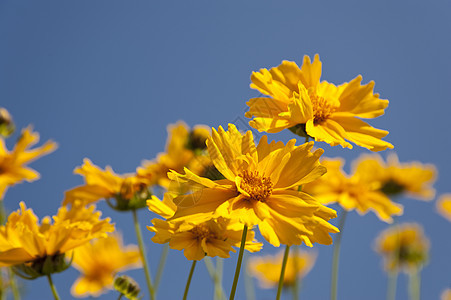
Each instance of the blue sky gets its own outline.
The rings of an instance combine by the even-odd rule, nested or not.
[[[323,63],[323,79],[339,84],[362,74],[364,82],[376,81],[375,91],[391,102],[385,115],[369,122],[375,127],[390,130],[387,140],[393,143],[401,161],[418,161],[435,164],[440,171],[436,186],[438,194],[450,192],[451,164],[449,157],[449,112],[451,108],[448,89],[451,82],[450,1],[242,1],[178,1],[27,1],[5,0],[0,2],[0,105],[9,110],[19,128],[33,124],[43,140],[52,139],[60,144],[57,151],[31,165],[43,175],[39,181],[18,185],[7,192],[5,203],[8,210],[17,210],[19,201],[25,201],[39,217],[55,213],[62,200],[64,191],[82,183],[82,178],[71,173],[87,157],[100,166],[110,165],[119,173],[132,172],[143,159],[151,159],[164,149],[167,125],[183,119],[188,125],[205,124],[215,127],[233,122],[246,131],[245,102],[259,93],[249,88],[251,71],[278,65],[283,60],[293,60],[301,64],[303,55],[319,54]],[[351,212],[348,217],[343,239],[339,288],[339,299],[380,299],[385,296],[386,280],[379,257],[372,251],[373,240],[387,225],[370,213],[364,216]],[[423,271],[422,293],[435,300],[444,288],[451,287],[449,279],[451,242],[449,238],[450,223],[436,213],[434,204],[402,198],[406,210],[398,222],[415,221],[423,225],[432,245],[430,263]],[[317,263],[305,280],[301,296],[305,299],[328,299],[332,247],[317,245],[312,250],[319,252]],[[190,266],[180,251],[172,250],[159,292],[160,299],[180,299]],[[190,299],[209,299],[213,288],[204,266],[199,263],[189,294]],[[126,243],[136,243],[131,216],[114,212],[101,202],[104,216],[111,216],[125,235]],[[26,284],[24,299],[35,299],[36,293],[49,300],[51,296],[45,277]],[[78,274],[74,269],[53,277],[63,299],[70,299],[69,289]],[[333,148],[318,142],[328,157],[344,156],[349,167],[351,160],[368,150]],[[161,246],[150,244],[151,233],[144,231],[152,269],[158,262]],[[224,287],[229,292],[237,257],[225,260]],[[144,210],[139,214],[143,228],[155,216]],[[294,137],[288,132],[270,135],[270,139],[286,141]],[[257,291],[258,299],[273,299],[276,291]],[[145,281],[141,270],[130,272],[145,289]],[[400,277],[399,298],[405,298],[406,281]],[[236,298],[244,300],[244,281],[242,276]],[[273,253],[279,250],[266,243],[263,253]],[[111,299],[111,293],[100,299]]]

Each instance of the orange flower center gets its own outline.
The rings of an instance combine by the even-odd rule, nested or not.
[[[267,197],[271,195],[273,188],[273,184],[269,177],[260,176],[260,174],[256,171],[252,172],[244,171],[241,176],[243,180],[240,187],[249,194],[251,199],[259,201],[264,202]]]
[[[336,107],[332,105],[324,98],[319,96],[315,93],[311,93],[309,94],[312,104],[313,108],[314,120],[314,125],[318,125],[322,123],[327,119],[329,118],[332,113],[336,110]]]
[[[206,224],[201,224],[196,226],[192,229],[189,231],[192,233],[196,236],[197,239],[201,240],[205,238],[206,239],[218,239],[217,235],[212,231],[211,231],[209,226]]]

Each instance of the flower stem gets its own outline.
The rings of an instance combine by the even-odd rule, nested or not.
[[[246,299],[249,300],[254,300],[256,299],[255,292],[255,286],[252,278],[248,268],[246,268],[244,276],[245,276],[244,281],[245,279],[245,285]],[[247,257],[245,257],[245,265],[249,265],[247,263]]]
[[[243,230],[242,237],[239,254],[235,273],[232,288],[230,295],[229,300],[233,300],[235,296],[237,285],[238,280],[240,272],[243,256],[244,252],[244,248],[246,240],[248,227],[245,223]]]
[[[132,213],[133,213],[134,225],[137,237],[140,252],[142,260],[146,278],[146,280],[149,292],[150,298],[152,300],[156,299],[155,298],[155,291],[153,286],[149,268],[145,249],[144,245],[141,231],[136,210],[134,209],[133,208]]]
[[[170,244],[166,243],[163,248],[158,266],[154,285],[155,290],[156,292],[159,286],[165,265],[166,262],[169,249],[169,245]]]
[[[418,269],[409,275],[409,281],[410,299],[413,300],[420,300],[420,287],[421,283],[420,274],[420,270]]]
[[[53,295],[55,300],[60,300],[60,298],[56,289],[54,285],[50,274],[47,275],[47,276],[52,292]]]
[[[277,294],[276,299],[279,300],[281,295],[282,290],[284,281],[284,277],[287,263],[288,259],[290,246],[286,245],[285,249],[284,254],[281,271],[279,279]]]
[[[219,299],[221,300],[226,297],[223,297],[224,292],[222,286],[222,279],[223,271],[224,259],[220,257],[217,257],[216,260],[216,264],[215,283],[215,299]]]
[[[343,210],[342,214],[339,221],[339,225],[338,227],[340,231],[341,232],[337,233],[336,238],[334,242],[333,253],[332,269],[331,290],[331,300],[337,300],[338,275],[339,261],[340,247],[343,230],[346,218],[347,212],[346,210]]]
[[[215,285],[214,298],[214,300],[221,300],[226,299],[222,285],[222,272],[221,270],[221,274],[219,274],[220,264],[219,266],[219,261],[221,261],[221,266],[223,261],[218,259],[216,268],[214,265],[211,259],[211,257],[205,256],[203,260],[207,269],[207,270]],[[222,269],[222,265],[221,268]]]
[[[123,295],[122,293],[121,293],[118,298],[117,300],[118,300],[122,299]]]
[[[197,262],[198,261],[194,260],[191,267],[188,278],[185,289],[183,299],[184,300],[188,299],[187,298],[188,293],[190,285],[194,271]]]
[[[389,276],[388,286],[387,293],[387,300],[395,300],[396,298],[397,281],[398,275],[398,271],[396,270],[392,270],[394,271],[390,271],[388,276]]]

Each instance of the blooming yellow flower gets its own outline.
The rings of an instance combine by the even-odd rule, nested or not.
[[[379,100],[379,94],[373,94],[374,81],[361,86],[362,77],[360,75],[348,83],[337,86],[326,81],[320,82],[322,64],[317,54],[312,64],[308,56],[304,56],[303,66],[299,68],[295,62],[285,61],[280,65],[269,70],[265,69],[253,73],[251,77],[252,82],[250,86],[268,97],[261,97],[250,99],[247,103],[249,111],[244,115],[249,118],[255,117],[249,123],[253,128],[272,133],[288,128],[299,134],[312,137],[317,141],[323,141],[333,146],[340,145],[344,147],[352,148],[351,142],[374,151],[379,151],[394,147],[390,143],[380,140],[389,133],[383,130],[373,128],[360,118],[374,118],[384,114],[384,110],[388,105],[388,100]]]
[[[443,194],[436,203],[437,211],[444,217],[450,221],[451,221],[451,194]]]
[[[174,171],[169,175],[174,182],[183,185],[187,184],[193,186],[193,192],[178,196],[173,200],[177,207],[177,212],[170,220],[184,219],[199,222],[218,217],[235,218],[250,227],[257,224],[263,237],[276,247],[282,244],[292,245],[304,243],[310,247],[315,242],[323,244],[332,244],[332,239],[328,234],[339,230],[326,221],[337,216],[335,211],[322,205],[306,193],[296,191],[292,188],[312,181],[324,174],[327,170],[317,162],[324,150],[318,149],[312,153],[313,142],[295,147],[296,140],[291,140],[285,145],[281,142],[267,142],[267,136],[262,137],[257,147],[254,143],[250,130],[243,136],[232,123],[227,133],[221,126],[217,131],[213,129],[212,137],[207,140],[207,147],[215,167],[226,179],[214,181],[198,176],[186,169],[184,176]]]
[[[282,251],[275,255],[251,257],[248,266],[250,273],[258,279],[262,288],[272,288],[277,287],[279,280],[284,253]],[[296,280],[302,278],[310,271],[314,264],[316,259],[316,254],[315,254],[297,249],[293,249],[290,253],[287,262],[284,277],[283,287],[288,287],[294,285]]]
[[[141,259],[138,247],[134,245],[123,246],[121,234],[112,234],[107,237],[94,240],[75,249],[72,264],[75,268],[81,272],[81,276],[76,281],[73,285],[71,291],[72,295],[76,297],[84,297],[89,296],[98,297],[107,290],[113,288],[113,283],[115,274],[129,269],[141,267]]]
[[[21,135],[14,148],[12,151],[8,151],[5,145],[3,138],[0,138],[0,200],[2,199],[8,187],[25,180],[29,182],[39,179],[39,173],[32,169],[25,166],[29,163],[42,156],[52,152],[57,148],[57,144],[51,141],[48,141],[40,147],[29,149],[39,141],[39,135],[37,132],[33,132],[31,126],[30,126],[23,130]]]
[[[407,273],[415,272],[425,264],[428,258],[429,242],[425,236],[422,228],[419,224],[413,223],[403,223],[405,224],[394,225],[381,233],[376,240],[376,251],[384,257],[385,267],[387,271],[397,271],[401,270]]]
[[[131,174],[118,175],[108,166],[103,170],[93,164],[90,160],[85,158],[83,166],[76,168],[73,173],[79,174],[85,177],[85,185],[76,187],[66,192],[63,205],[80,200],[87,204],[95,202],[101,199],[106,199],[115,198],[119,206],[124,202],[128,203],[132,201],[136,202],[137,208],[145,206],[145,200],[150,197],[148,186],[150,183],[148,178],[144,178]],[[143,205],[139,205],[142,201]]]
[[[362,180],[372,183],[378,182],[378,188],[388,196],[398,196],[404,194],[412,198],[423,200],[432,200],[435,194],[435,191],[432,186],[437,176],[436,168],[430,164],[423,164],[419,162],[400,163],[396,153],[391,153],[388,157],[386,162],[382,159],[380,155],[375,154],[371,155],[362,155],[357,163],[356,172],[361,174]]]
[[[342,169],[343,160],[338,159],[324,159],[321,163],[328,169],[327,173],[316,181],[303,185],[302,189],[306,192],[314,196],[317,200],[323,204],[329,204],[337,202],[347,211],[355,210],[361,215],[365,214],[370,210],[374,212],[381,220],[391,223],[393,215],[400,215],[404,212],[402,205],[392,202],[379,188],[380,186],[378,181],[372,182],[364,179],[368,172],[373,172],[370,170],[363,170],[357,166],[351,176],[347,175]]]
[[[85,207],[79,202],[74,203],[69,210],[67,207],[61,207],[58,211],[57,215],[53,216],[53,225],[49,217],[45,217],[39,226],[38,219],[34,214],[32,210],[26,208],[25,204],[21,201],[19,210],[10,214],[7,221],[6,225],[0,226],[0,266],[12,266],[24,264],[24,268],[30,268],[36,272],[36,276],[55,271],[47,265],[46,260],[48,258],[52,261],[59,257],[63,256],[67,252],[86,243],[95,238],[106,237],[107,233],[114,231],[114,225],[110,223],[110,218],[100,220],[101,212],[95,210],[95,206]]]

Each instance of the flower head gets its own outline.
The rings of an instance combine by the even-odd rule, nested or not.
[[[325,81],[320,82],[322,64],[317,54],[312,64],[308,56],[304,56],[304,62],[300,69],[295,62],[285,61],[280,65],[269,70],[265,69],[253,73],[251,77],[252,82],[251,87],[269,97],[261,97],[250,99],[247,103],[249,110],[245,116],[249,118],[255,118],[248,123],[259,131],[278,132],[287,128],[301,135],[310,136],[317,141],[323,141],[333,146],[339,145],[343,147],[352,148],[351,142],[374,151],[379,151],[394,147],[390,143],[380,140],[389,133],[383,130],[373,128],[360,118],[374,118],[384,114],[384,110],[388,105],[388,100],[379,100],[379,95],[373,93],[374,81],[361,86],[362,77],[360,75],[348,83],[337,86]]]
[[[313,195],[317,200],[323,204],[329,204],[337,202],[347,211],[355,210],[362,215],[371,210],[383,221],[391,223],[393,215],[401,215],[403,211],[402,205],[393,202],[379,189],[380,185],[378,181],[371,182],[363,178],[372,170],[362,170],[358,164],[351,176],[346,174],[342,169],[343,161],[339,159],[323,159],[322,164],[327,167],[328,172],[324,176],[313,182],[307,184],[302,187],[304,191]]]
[[[385,267],[388,271],[397,271],[402,270],[406,273],[415,272],[425,264],[428,258],[429,242],[425,236],[422,228],[419,224],[413,223],[406,223],[404,224],[394,225],[381,233],[376,240],[376,251],[384,257]]]
[[[9,137],[15,130],[15,126],[11,116],[8,111],[4,108],[0,107],[0,136],[7,137]]]
[[[83,297],[90,296],[97,297],[108,289],[112,289],[115,274],[129,269],[141,267],[141,258],[137,246],[133,245],[123,246],[122,237],[118,234],[112,234],[107,237],[94,240],[75,249],[72,264],[75,268],[81,272],[81,276],[76,281],[72,287],[71,293],[76,297]]]
[[[445,194],[441,196],[436,203],[436,207],[439,214],[446,218],[447,220],[451,221],[451,194]]]
[[[49,270],[47,257],[53,260],[62,261],[57,258],[69,251],[82,245],[95,238],[106,237],[107,233],[114,231],[114,225],[110,223],[110,218],[100,220],[101,213],[95,210],[95,206],[85,207],[80,202],[74,203],[70,210],[66,207],[61,207],[58,211],[57,215],[53,216],[53,225],[49,217],[45,217],[39,225],[38,219],[34,214],[32,210],[26,208],[25,204],[21,201],[19,210],[10,214],[7,221],[6,225],[0,227],[0,266],[12,266],[24,264],[22,271],[29,267],[41,275],[46,275]]]
[[[272,288],[277,287],[279,280],[283,258],[283,251],[275,255],[255,257],[250,258],[248,267],[251,274],[256,277],[263,288]],[[296,249],[296,251],[292,251],[288,258],[285,271],[283,287],[288,287],[294,285],[296,280],[302,278],[310,271],[314,264],[316,259],[316,254],[314,254]]]
[[[187,185],[193,188],[189,193],[176,196],[174,202],[177,206],[177,211],[170,220],[187,219],[193,222],[203,222],[212,218],[220,217],[237,219],[250,227],[258,224],[261,234],[272,244],[278,247],[281,243],[289,245],[305,243],[310,246],[315,242],[326,244],[333,243],[329,233],[339,230],[326,221],[337,216],[335,211],[322,205],[306,193],[295,191],[295,187],[312,181],[324,174],[327,170],[317,161],[323,152],[321,148],[312,153],[313,142],[295,147],[296,140],[291,140],[285,145],[281,142],[268,143],[265,135],[256,147],[250,130],[243,136],[232,123],[227,133],[221,126],[217,131],[213,129],[212,137],[207,140],[207,147],[211,158],[216,168],[226,179],[214,181],[196,175],[186,168],[185,175],[172,171],[170,178],[182,188]]]
[[[4,194],[9,186],[12,186],[25,180],[29,182],[39,179],[39,173],[32,169],[27,167],[26,165],[31,162],[42,156],[52,152],[57,148],[57,144],[51,141],[46,142],[45,144],[39,147],[31,149],[29,149],[39,141],[39,134],[32,131],[31,127],[27,127],[22,133],[12,151],[7,151],[3,138],[0,138],[0,200],[3,199]]]

